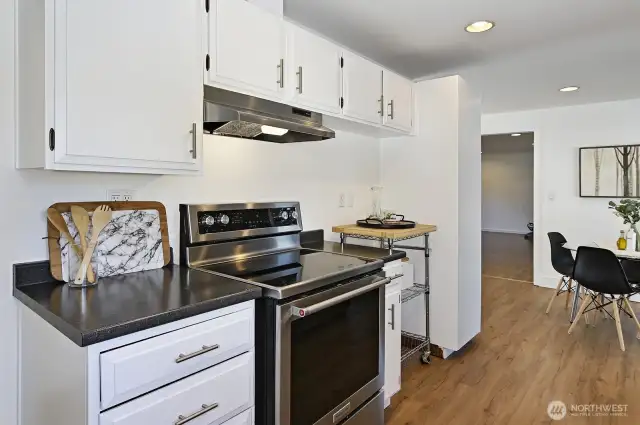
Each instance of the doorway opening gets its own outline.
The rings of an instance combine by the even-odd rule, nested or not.
[[[534,132],[483,135],[481,141],[482,193],[482,274],[486,277],[497,278],[521,282],[533,283],[533,234],[536,230],[534,226]]]

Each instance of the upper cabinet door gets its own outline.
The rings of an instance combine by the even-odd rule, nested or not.
[[[411,131],[412,127],[413,109],[413,103],[412,90],[413,84],[411,81],[384,69],[383,74],[383,90],[385,106],[384,119],[384,125],[390,127],[401,130]]]
[[[341,70],[340,66],[341,50],[334,44],[292,24],[287,24],[287,50],[289,54],[289,74],[290,88],[293,92],[293,101],[297,104],[325,112],[340,113],[341,81]]]
[[[371,123],[379,124],[383,121],[381,116],[382,110],[381,100],[382,92],[382,68],[375,64],[361,57],[346,51],[343,54],[344,61],[343,76],[343,91],[344,101],[343,114],[348,117],[354,118]]]
[[[209,44],[210,66],[208,79],[211,84],[246,92],[264,95],[271,97],[282,97],[287,83],[285,79],[285,51],[284,22],[281,18],[257,6],[242,0],[214,0],[209,11]]]
[[[56,164],[68,164],[101,166],[110,171],[118,171],[114,167],[132,167],[174,170],[198,170],[202,136],[202,91],[203,40],[202,23],[203,1],[196,0],[55,0],[54,19],[53,99],[56,142],[54,160]]]

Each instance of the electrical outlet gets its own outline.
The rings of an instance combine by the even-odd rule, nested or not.
[[[122,201],[128,202],[129,201],[133,201],[135,192],[132,190],[123,190],[125,191],[121,191],[122,197]]]
[[[111,202],[121,202],[132,201],[134,198],[135,191],[133,190],[115,189],[111,189],[107,191],[107,200]]]
[[[339,206],[340,208],[344,208],[346,203],[346,197],[344,193],[340,193],[339,198]]]

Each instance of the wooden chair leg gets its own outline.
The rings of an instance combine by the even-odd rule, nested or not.
[[[558,294],[558,293],[560,290],[564,281],[564,277],[565,276],[561,277],[556,288],[548,304],[545,314],[548,314],[554,301]]]
[[[620,318],[618,301],[614,299],[613,307],[614,317],[618,336],[620,347],[622,351],[625,351],[625,347],[624,342],[621,326]]]
[[[632,317],[636,324],[638,331],[636,338],[640,339],[640,323],[627,297],[625,295],[624,300],[624,301]]]
[[[589,297],[585,296],[580,307],[576,316],[576,317],[568,330],[568,333],[571,334],[575,326],[576,326],[580,319],[590,299]]]
[[[565,304],[565,309],[567,309],[569,305],[571,298],[571,291],[573,284],[573,279],[569,279],[568,283],[567,284],[567,292]]]

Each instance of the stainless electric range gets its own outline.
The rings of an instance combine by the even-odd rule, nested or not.
[[[264,297],[256,304],[256,425],[383,425],[384,329],[384,286],[390,281],[381,274],[383,262],[306,249],[300,247],[301,216],[299,203],[249,203],[218,205],[180,205],[181,241],[181,263],[193,268],[243,281],[261,287]]]

